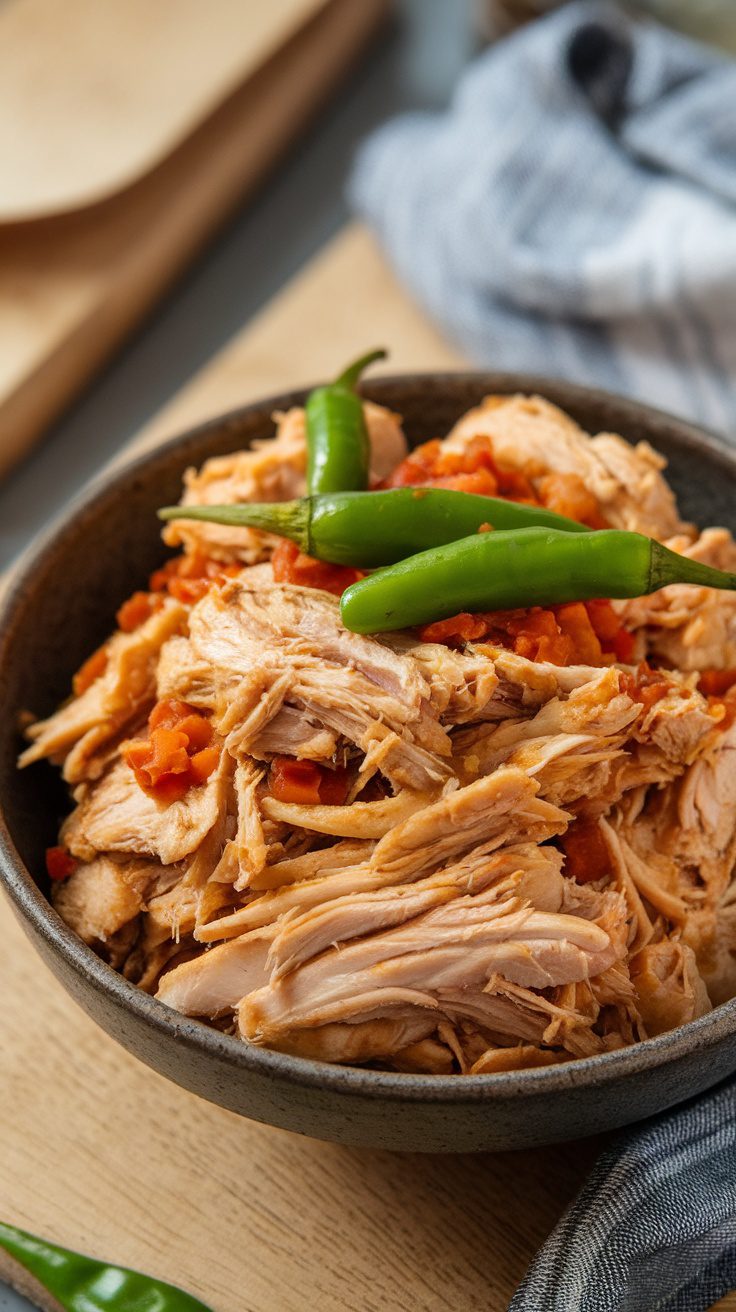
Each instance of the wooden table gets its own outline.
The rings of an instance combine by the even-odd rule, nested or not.
[[[30,949],[4,902],[0,906],[3,949],[0,966],[3,1114],[0,1120],[0,1215],[77,1248],[183,1283],[221,1312],[301,1312],[307,1306],[330,1312],[429,1312],[475,1308],[503,1312],[528,1263],[589,1170],[600,1145],[592,1141],[527,1152],[466,1157],[415,1156],[353,1150],[312,1141],[240,1119],[171,1085],[130,1057],[75,1007]],[[135,446],[152,445],[181,426],[255,396],[325,376],[368,344],[385,341],[392,349],[390,369],[448,367],[462,362],[401,292],[365,231],[352,227],[342,235],[142,433]],[[735,1295],[720,1306],[736,1311]]]

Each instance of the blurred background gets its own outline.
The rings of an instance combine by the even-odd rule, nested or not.
[[[556,0],[268,0],[157,0],[155,7],[137,0],[64,0],[4,0],[0,6],[0,564],[6,565],[86,481],[314,259],[350,218],[346,187],[357,146],[380,124],[405,110],[444,110],[470,61],[521,26],[550,23]],[[736,50],[736,6],[732,0],[643,0],[620,11],[643,13],[723,50]],[[438,324],[453,347],[452,325]],[[304,330],[319,335],[319,320]],[[284,384],[293,381],[285,359]]]

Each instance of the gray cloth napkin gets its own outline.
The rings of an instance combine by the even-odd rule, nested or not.
[[[427,310],[472,359],[481,364],[557,376],[618,391],[700,421],[736,437],[736,61],[651,22],[628,19],[617,6],[595,0],[576,0],[490,48],[469,67],[446,114],[413,113],[390,122],[367,141],[358,155],[350,186],[352,205],[374,227],[397,271]]]
[[[703,1312],[736,1286],[736,1080],[731,1080],[711,1092],[618,1137],[601,1156],[584,1187],[541,1250],[511,1303],[509,1312]]]

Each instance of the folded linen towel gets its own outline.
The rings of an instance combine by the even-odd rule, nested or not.
[[[609,388],[693,418],[736,437],[736,61],[651,22],[631,20],[610,2],[576,0],[490,48],[469,67],[446,114],[409,114],[386,124],[360,149],[350,187],[353,204],[375,229],[398,272],[431,314],[476,362],[493,367],[543,373]]]
[[[714,1090],[617,1138],[598,1160],[586,1184],[539,1253],[512,1301],[509,1312],[702,1312],[736,1286],[736,1080],[730,1080]]]

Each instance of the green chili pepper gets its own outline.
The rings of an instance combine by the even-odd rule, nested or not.
[[[362,568],[375,568],[393,563],[422,550],[446,544],[477,532],[484,524],[499,529],[539,526],[579,533],[591,533],[585,526],[547,510],[500,499],[446,489],[409,487],[375,492],[331,493],[290,502],[215,506],[166,507],[158,512],[164,520],[187,518],[265,530],[293,540],[303,552],[320,560]]]
[[[370,444],[361,401],[354,389],[362,372],[370,363],[386,357],[386,350],[378,349],[368,353],[348,367],[332,384],[315,389],[308,397],[305,408],[307,435],[307,488],[310,493],[362,490],[368,486]]]
[[[98,1309],[108,1312],[212,1312],[201,1301],[173,1286],[128,1269],[109,1265],[48,1242],[16,1227],[0,1222],[0,1246],[19,1267],[7,1272],[7,1278],[24,1293],[32,1293],[26,1273],[42,1286],[66,1312],[93,1312]]]
[[[423,552],[377,572],[349,587],[342,596],[341,613],[346,628],[363,634],[421,625],[465,611],[474,612],[540,605],[544,606],[596,598],[625,598],[649,594],[668,584],[681,583],[736,590],[736,574],[725,573],[670,551],[661,544],[638,533],[616,530],[595,531],[582,536],[539,527],[479,534]]]

